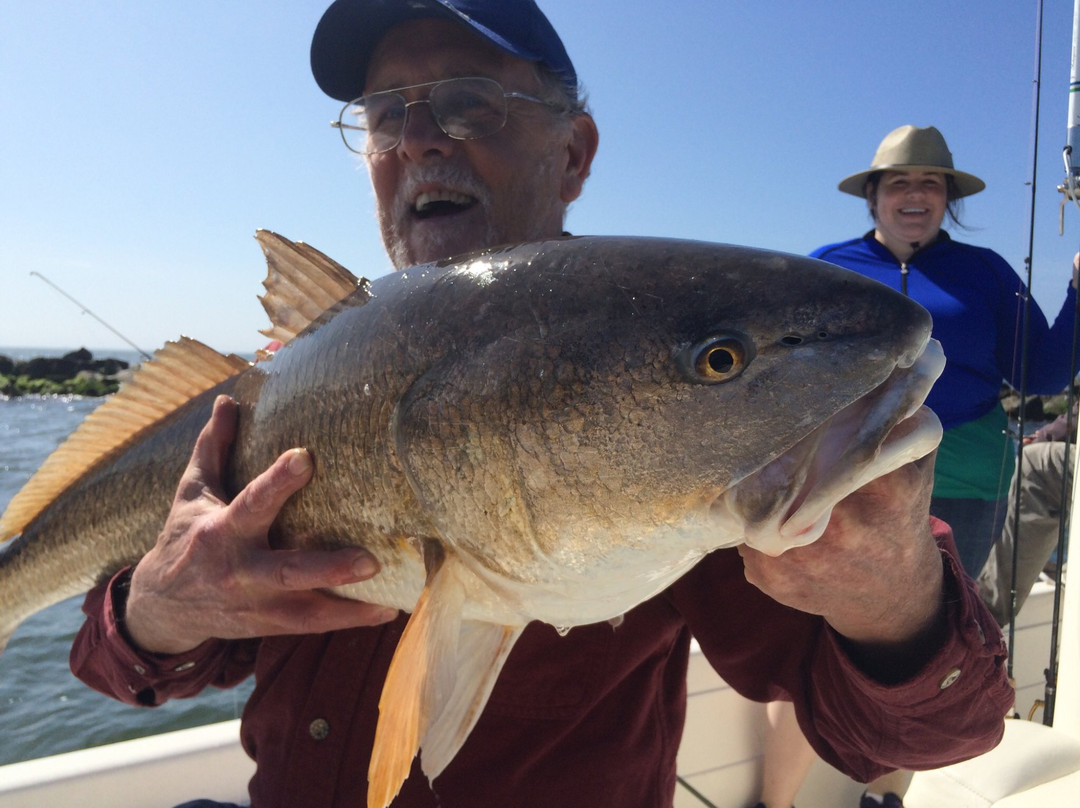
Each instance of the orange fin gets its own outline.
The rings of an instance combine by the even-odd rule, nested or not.
[[[368,808],[386,808],[396,796],[409,773],[422,736],[429,722],[424,697],[429,666],[432,662],[433,646],[450,633],[457,634],[464,593],[454,575],[447,575],[446,558],[440,557],[429,566],[427,581],[395,650],[384,682],[379,704],[379,714],[368,774]],[[452,625],[445,625],[447,618]]]
[[[478,718],[505,659],[521,629],[461,620],[466,593],[459,561],[451,555],[432,563],[424,590],[400,640],[384,682],[372,756],[369,766],[368,808],[386,808],[398,794],[421,747],[425,774],[432,779],[446,766],[459,749]],[[432,761],[428,761],[428,744],[432,745]]]
[[[271,231],[259,229],[255,236],[266,256],[268,273],[263,283],[267,293],[259,298],[271,321],[271,327],[259,333],[285,344],[337,303],[360,287],[366,286],[367,281],[359,278],[318,250],[301,242],[294,242]]]
[[[19,533],[61,493],[103,457],[122,446],[133,437],[196,396],[249,367],[250,363],[236,355],[224,356],[194,339],[182,338],[159,349],[152,359],[142,363],[129,382],[86,417],[78,428],[49,456],[21,490],[12,499],[0,519],[0,540],[5,540]]]
[[[469,621],[462,622],[454,669],[454,685],[448,697],[441,699],[433,713],[437,716],[421,739],[421,760],[424,773],[431,780],[438,776],[459,751],[482,712],[505,661],[524,628]]]

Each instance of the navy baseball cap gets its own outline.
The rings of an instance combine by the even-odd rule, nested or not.
[[[383,36],[396,24],[412,19],[439,18],[458,22],[501,49],[523,60],[543,64],[561,78],[572,98],[577,98],[577,79],[576,72],[557,33],[533,0],[335,0],[324,13],[316,28],[311,45],[311,66],[314,77],[320,88],[330,97],[347,102],[362,95],[366,81],[366,72],[372,53]]]

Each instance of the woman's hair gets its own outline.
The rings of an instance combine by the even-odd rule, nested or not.
[[[947,200],[946,213],[950,221],[960,229],[968,229],[960,220],[960,216],[962,205],[962,199],[958,196],[959,190],[954,177],[950,174],[943,174],[946,182]],[[867,179],[867,198],[871,217],[876,223],[877,217],[875,202],[878,189],[885,170],[872,172]]]

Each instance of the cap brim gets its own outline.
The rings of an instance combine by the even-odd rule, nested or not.
[[[950,174],[954,179],[957,189],[956,199],[972,195],[985,189],[985,183],[979,178],[968,173],[946,168],[939,166],[897,165],[895,166],[881,166],[854,174],[843,179],[837,186],[840,191],[862,198],[866,198],[866,182],[871,175],[878,172],[893,170],[898,171],[920,171],[930,173]]]

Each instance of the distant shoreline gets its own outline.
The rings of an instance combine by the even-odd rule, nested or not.
[[[0,347],[0,397],[20,397],[26,395],[72,395],[99,397],[115,393],[123,381],[130,376],[132,366],[144,358],[138,351],[117,351],[135,356],[135,362],[119,356],[100,356],[85,348],[64,352],[54,352],[44,348],[37,354],[34,349],[17,349],[8,354]],[[28,352],[35,355],[24,356]]]
[[[133,365],[144,360],[143,355],[138,351],[128,348],[81,346],[57,347],[27,346],[0,346],[0,354],[18,360],[27,360],[37,357],[60,357],[84,347],[96,357],[107,357],[120,359],[128,362]]]

